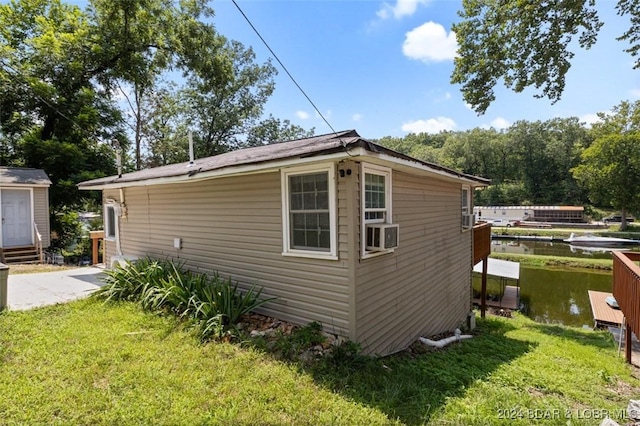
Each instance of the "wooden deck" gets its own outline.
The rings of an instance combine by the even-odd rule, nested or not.
[[[490,307],[505,308],[513,310],[519,309],[519,287],[506,285],[508,286],[505,286],[503,295],[500,300],[491,300],[487,298],[486,305]],[[480,298],[473,298],[473,304],[480,305]]]
[[[589,290],[588,293],[594,320],[594,327],[609,326],[622,326],[623,320],[623,314],[621,310],[610,307],[606,302],[606,298],[613,295],[611,293]]]

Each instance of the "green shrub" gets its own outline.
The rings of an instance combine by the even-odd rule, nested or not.
[[[113,300],[132,301],[139,302],[141,299],[146,287],[150,285],[157,285],[166,274],[166,270],[176,266],[167,261],[160,261],[149,258],[145,258],[132,262],[128,262],[123,266],[118,264],[112,269],[105,271],[104,285],[91,295],[94,297],[104,299],[108,301]]]
[[[211,337],[221,337],[240,320],[241,316],[274,299],[260,299],[262,289],[258,289],[254,286],[243,292],[238,287],[238,283],[232,284],[231,278],[223,280],[217,273],[211,278],[204,274],[198,274],[185,270],[182,263],[176,264],[170,261],[146,258],[133,262],[127,262],[125,266],[118,266],[106,272],[105,285],[93,294],[93,297],[109,300],[133,301],[139,303],[145,310],[170,312],[182,318],[194,321],[200,338],[205,340]]]

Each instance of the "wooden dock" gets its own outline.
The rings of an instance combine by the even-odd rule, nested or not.
[[[513,310],[519,309],[519,287],[506,285],[502,296],[499,300],[490,300],[488,297],[486,301],[486,306],[500,308],[505,308]],[[473,304],[480,305],[480,298],[473,298]]]
[[[611,293],[589,290],[588,291],[589,298],[594,319],[594,326],[597,328],[607,326],[615,326],[619,327],[622,326],[623,320],[623,314],[621,310],[610,307],[606,302],[606,298],[613,295]]]

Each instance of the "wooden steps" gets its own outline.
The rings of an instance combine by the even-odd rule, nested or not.
[[[37,248],[34,244],[30,246],[3,248],[0,249],[0,261],[5,264],[36,264],[41,262],[39,253]]]

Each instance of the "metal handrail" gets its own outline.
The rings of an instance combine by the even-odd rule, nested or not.
[[[38,253],[39,261],[40,263],[44,263],[43,247],[42,242],[42,236],[39,231],[36,223],[34,220],[33,225],[35,234],[37,238],[36,247]]]

